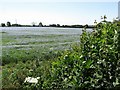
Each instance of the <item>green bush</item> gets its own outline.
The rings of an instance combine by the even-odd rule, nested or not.
[[[58,61],[52,63],[52,77],[53,81],[50,85],[54,87],[52,88],[66,88],[77,89],[75,88],[84,89],[99,89],[97,88],[104,89],[110,89],[115,88],[118,86],[120,86],[120,54],[120,31],[116,23],[108,22],[101,22],[101,24],[96,25],[96,28],[91,32],[87,32],[85,28],[80,38],[80,44],[78,48],[78,46],[74,46],[71,50],[64,52],[62,56],[60,57]]]

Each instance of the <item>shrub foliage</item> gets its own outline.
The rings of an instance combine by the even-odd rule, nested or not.
[[[72,49],[72,50],[64,52],[64,54],[60,57],[58,61],[52,63],[52,76],[53,80],[52,84],[54,88],[68,88],[91,89],[95,89],[99,88],[110,89],[115,88],[118,86],[120,86],[120,52],[120,31],[118,28],[117,24],[108,22],[101,22],[101,23],[96,25],[96,28],[91,32],[87,32],[86,29],[84,29],[82,34],[80,37],[80,45],[78,46],[74,46]]]

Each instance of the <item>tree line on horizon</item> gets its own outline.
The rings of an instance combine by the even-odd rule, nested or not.
[[[5,23],[1,23],[1,27],[27,27],[34,26],[32,27],[36,26],[43,27],[43,25],[41,21],[38,25],[35,25],[34,21],[33,23],[32,21],[32,25],[26,25],[16,24],[18,23],[14,24],[10,24],[12,23],[8,21],[5,25]]]
[[[5,25],[5,23],[1,23],[0,27],[1,26],[2,27],[63,27],[76,28],[80,28],[87,27],[85,28],[89,27],[87,28],[93,28],[95,26],[93,25],[87,25],[89,24],[83,25],[77,25],[79,24],[75,25],[65,25],[55,24],[43,25],[41,21],[37,26],[34,21],[33,23],[32,21],[32,25],[26,25],[16,24],[18,23],[14,24],[10,24],[12,23],[8,21]]]
[[[87,25],[89,24],[83,25],[78,25],[80,24],[74,25],[65,25],[55,24],[43,25],[42,22],[39,22],[38,26],[37,24],[36,26],[35,22],[32,22],[32,25],[26,25],[16,24],[18,23],[14,24],[10,24],[12,23],[8,21],[5,25],[5,23],[1,23],[0,27],[1,26],[2,27],[62,27],[75,28],[85,28],[83,27],[88,28],[93,28],[96,26],[94,25]],[[101,22],[109,22],[110,24],[110,21],[106,21],[107,18],[105,14],[104,17],[102,17],[100,18],[104,20]],[[120,25],[120,19],[117,19],[112,22],[117,22],[119,27]],[[96,21],[95,19],[95,21],[94,24]],[[101,24],[100,22],[99,24]]]

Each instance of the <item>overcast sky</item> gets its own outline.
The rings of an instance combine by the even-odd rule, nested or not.
[[[109,2],[106,0],[106,2],[102,1],[103,2],[98,2],[92,1],[92,2],[88,0],[90,2],[85,2],[76,0],[72,1],[72,0],[68,2],[67,0],[62,1],[52,0],[52,2],[48,2],[47,0],[42,1],[34,0],[18,0],[20,1],[14,0],[2,0],[0,4],[0,23],[5,23],[8,21],[10,21],[12,23],[16,23],[16,20],[18,24],[31,24],[32,22],[36,22],[37,25],[40,22],[47,25],[55,23],[56,24],[61,24],[61,25],[65,24],[69,25],[76,24],[93,24],[94,22],[94,20],[100,21],[100,17],[104,15],[106,15],[110,21],[117,17],[118,15],[118,1],[116,0],[109,0]]]

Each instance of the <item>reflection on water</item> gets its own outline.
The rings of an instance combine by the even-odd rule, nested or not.
[[[61,34],[59,35],[64,34],[81,34],[82,32],[82,28],[61,28],[47,27],[0,27],[0,32],[6,32],[10,34],[11,35],[37,35],[52,34]],[[87,29],[87,31],[91,31],[91,29]]]

